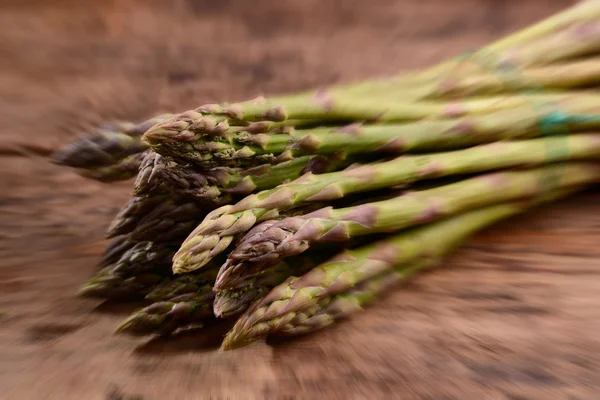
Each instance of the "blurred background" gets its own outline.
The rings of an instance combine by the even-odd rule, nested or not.
[[[600,299],[590,281],[599,237],[586,229],[600,223],[593,213],[598,194],[586,194],[527,216],[526,229],[502,225],[479,236],[448,262],[469,271],[465,276],[450,269],[415,283],[370,311],[309,339],[259,345],[231,353],[218,353],[220,338],[191,333],[172,341],[158,339],[148,342],[111,335],[115,325],[129,311],[73,297],[77,287],[89,277],[106,244],[102,233],[131,192],[131,181],[108,185],[87,180],[48,162],[47,156],[82,132],[116,119],[139,122],[158,113],[183,111],[210,102],[233,101],[392,74],[402,70],[427,66],[483,44],[574,4],[567,0],[367,0],[161,0],[3,0],[0,4],[0,348],[0,398],[11,399],[294,399],[298,398],[507,399],[597,399],[600,378],[598,328]],[[565,264],[574,268],[564,274]]]

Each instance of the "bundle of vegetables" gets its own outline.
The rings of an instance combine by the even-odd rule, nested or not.
[[[478,231],[498,221],[570,195],[600,181],[600,1],[587,1],[502,40],[424,71],[405,73],[391,79],[369,81],[286,96],[259,98],[239,103],[209,104],[178,114],[160,116],[135,127],[128,125],[99,134],[102,139],[81,139],[57,154],[55,161],[80,169],[83,176],[106,181],[133,175],[131,165],[139,163],[133,196],[112,223],[107,234],[113,241],[101,259],[102,270],[79,291],[82,295],[122,301],[143,298],[151,304],[133,313],[117,330],[137,335],[164,334],[198,324],[209,324],[217,318],[238,318],[223,344],[224,349],[237,348],[270,334],[293,335],[315,331],[351,314],[417,272],[442,263],[446,255]]]

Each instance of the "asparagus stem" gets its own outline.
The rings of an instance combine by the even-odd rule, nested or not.
[[[402,101],[390,99],[390,88],[384,96],[365,96],[359,97],[341,93],[321,91],[311,96],[298,96],[279,99],[266,99],[260,103],[252,102],[223,105],[207,105],[174,117],[156,125],[147,131],[144,137],[157,151],[169,152],[166,142],[186,142],[194,139],[198,133],[206,134],[206,119],[212,121],[215,117],[211,116],[207,117],[206,113],[217,114],[217,117],[251,121],[260,120],[285,121],[289,119],[305,119],[327,121],[363,121],[394,122],[418,119],[422,111],[428,107],[435,109],[437,105],[419,104],[418,100],[437,99],[450,99],[481,94],[487,95],[508,92],[521,92],[525,90],[536,90],[561,89],[587,87],[600,81],[600,59],[592,58],[586,60],[542,67],[522,69],[514,68],[508,69],[510,74],[503,71],[455,78],[449,77],[410,88],[403,89],[400,94]],[[218,142],[212,142],[203,146],[205,152],[222,150]],[[209,163],[215,156],[195,160]],[[223,126],[221,133],[227,132],[227,127]],[[411,107],[412,102],[418,102]]]

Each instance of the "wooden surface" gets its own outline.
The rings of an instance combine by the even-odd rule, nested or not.
[[[114,328],[130,309],[72,297],[78,286],[91,275],[104,246],[101,235],[120,205],[127,199],[131,182],[108,186],[87,181],[48,163],[44,155],[87,127],[115,117],[138,120],[165,110],[184,110],[206,102],[243,99],[262,93],[284,93],[324,84],[389,74],[401,68],[425,66],[486,42],[565,7],[570,1],[455,1],[333,0],[256,1],[6,0],[0,4],[0,270],[0,311],[9,312],[0,321],[0,399],[121,399],[136,394],[146,400],[231,399],[419,399],[594,400],[600,398],[600,259],[599,191],[581,195],[489,229],[448,260],[444,269],[424,275],[350,320],[312,336],[296,340],[262,342],[234,352],[217,352],[225,326],[210,333],[199,331],[174,338],[147,341],[111,335]]]

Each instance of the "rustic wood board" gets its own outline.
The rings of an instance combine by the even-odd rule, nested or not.
[[[398,69],[424,66],[465,51],[565,7],[571,1],[411,1],[375,0],[214,1],[68,0],[56,1],[5,0],[0,6],[0,113],[0,310],[8,312],[0,322],[0,399],[120,399],[120,394],[140,394],[145,400],[172,399],[503,399],[600,399],[600,282],[600,222],[597,191],[591,191],[485,230],[448,261],[444,268],[420,277],[355,317],[321,333],[297,340],[271,341],[228,353],[217,351],[225,326],[213,332],[194,332],[169,340],[143,340],[112,336],[113,328],[130,309],[72,297],[79,284],[92,274],[104,246],[101,235],[119,206],[127,199],[131,182],[109,186],[89,182],[49,163],[44,156],[83,129],[112,118],[140,119],[162,111],[181,110],[209,101],[244,99],[259,93],[281,93],[332,83],[394,73]]]

